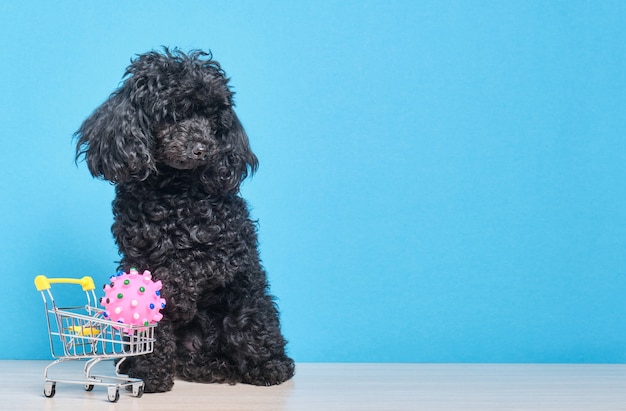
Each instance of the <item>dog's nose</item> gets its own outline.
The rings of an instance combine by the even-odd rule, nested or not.
[[[208,153],[207,146],[201,143],[195,143],[193,146],[192,150],[192,154],[195,159],[202,160],[206,160]]]

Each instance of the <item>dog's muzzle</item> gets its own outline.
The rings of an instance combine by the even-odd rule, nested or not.
[[[193,144],[191,150],[191,158],[196,161],[206,161],[208,157],[209,152],[208,148],[205,144],[198,142],[194,143]]]

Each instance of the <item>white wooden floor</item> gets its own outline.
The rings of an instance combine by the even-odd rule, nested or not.
[[[58,384],[54,398],[46,398],[43,394],[43,368],[50,362],[42,361],[0,361],[0,410],[88,411],[109,410],[136,411],[140,410],[153,411],[165,410],[182,411],[207,410],[309,410],[316,411],[339,410],[532,410],[626,410],[626,365],[481,365],[439,364],[298,364],[296,378],[282,385],[274,387],[233,386],[212,384],[196,384],[178,381],[172,391],[164,394],[145,394],[139,399],[123,391],[117,404],[108,402],[105,387],[97,387],[88,393],[79,385]],[[82,364],[61,364],[58,373],[79,378],[82,373]],[[105,371],[113,367],[108,362]]]

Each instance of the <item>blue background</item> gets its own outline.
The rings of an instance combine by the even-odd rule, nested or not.
[[[621,1],[350,1],[44,2],[27,0],[0,3],[0,193],[0,280],[0,358],[49,358],[42,301],[31,282],[36,274],[63,276],[92,275],[100,285],[115,271],[117,255],[110,231],[113,186],[91,178],[84,164],[74,165],[72,133],[118,84],[131,56],[164,45],[211,50],[232,78],[238,111],[261,163],[260,172],[242,188],[260,225],[260,247],[280,308],[291,355],[299,362],[622,362],[626,360],[626,210],[626,3]]]

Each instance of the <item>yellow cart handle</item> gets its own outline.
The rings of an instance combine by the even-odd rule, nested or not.
[[[89,276],[85,276],[79,279],[73,278],[49,278],[43,275],[39,275],[35,277],[34,283],[38,291],[48,290],[51,286],[52,283],[56,284],[60,283],[67,284],[76,284],[81,285],[83,291],[90,291],[95,289],[95,286],[93,278]]]

